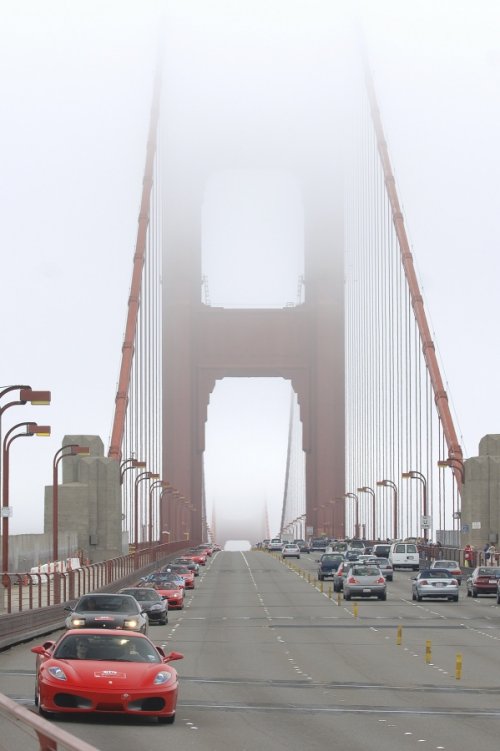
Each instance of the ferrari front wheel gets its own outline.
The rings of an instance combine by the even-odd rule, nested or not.
[[[54,714],[46,711],[42,708],[39,688],[37,688],[35,696],[35,704],[38,708],[38,712],[40,716],[46,719],[50,719],[53,718]]]
[[[159,716],[157,721],[161,724],[173,724],[175,721],[175,714],[174,714],[170,716]]]

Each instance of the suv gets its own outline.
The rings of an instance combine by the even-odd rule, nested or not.
[[[343,562],[344,558],[342,554],[336,553],[325,553],[317,561],[319,564],[317,577],[319,581],[323,581],[327,577],[333,577],[339,566]]]
[[[311,551],[324,551],[329,543],[328,538],[313,538],[310,547]]]

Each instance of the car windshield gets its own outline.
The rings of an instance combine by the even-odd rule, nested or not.
[[[330,554],[327,554],[322,556],[321,561],[323,562],[327,561],[331,561],[336,562],[342,560],[342,556]]]
[[[127,595],[123,596],[119,595],[100,595],[98,596],[90,596],[81,598],[75,609],[78,612],[128,612],[135,613],[139,612],[137,602],[132,598]]]
[[[496,568],[492,567],[484,568],[482,567],[478,569],[477,574],[479,576],[486,576],[500,578],[500,568]]]
[[[435,562],[433,567],[438,568],[459,568],[459,564],[455,561],[447,560],[440,560]]]
[[[141,589],[139,590],[128,590],[123,594],[130,594],[138,600],[143,601],[157,601],[161,599],[158,594],[154,590],[150,589]]]
[[[352,571],[354,576],[380,576],[380,571],[377,567],[373,566],[357,566],[359,567],[354,567]]]
[[[450,572],[445,569],[439,569],[430,569],[425,571],[421,571],[418,578],[452,578]]]
[[[91,634],[70,634],[62,639],[56,647],[53,655],[55,659],[113,661],[130,661],[146,663],[158,663],[162,661],[160,655],[151,643],[146,639],[134,638],[129,635],[120,636],[110,635],[99,636]]]

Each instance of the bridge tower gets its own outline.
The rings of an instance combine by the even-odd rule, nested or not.
[[[192,503],[191,518],[192,540],[202,539],[203,457],[208,404],[217,380],[226,377],[279,377],[289,380],[298,397],[306,463],[306,526],[318,531],[327,525],[332,513],[327,507],[331,499],[342,497],[345,491],[344,380],[343,214],[343,188],[341,179],[329,176],[329,190],[315,190],[316,181],[310,166],[299,176],[304,210],[304,269],[305,301],[297,306],[278,309],[235,309],[212,307],[202,303],[201,219],[204,190],[208,179],[218,166],[205,164],[195,176],[192,165],[188,176],[175,164],[169,163],[164,171],[178,177],[164,188],[163,237],[163,475]],[[338,534],[344,527],[343,511],[335,517]]]

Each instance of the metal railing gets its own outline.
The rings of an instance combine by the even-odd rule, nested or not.
[[[99,751],[96,747],[91,745],[49,722],[4,695],[0,693],[0,724],[2,728],[2,748],[15,750],[20,749],[24,751]]]
[[[4,573],[2,577],[3,593],[0,586],[0,608],[4,608],[0,616],[0,649],[59,628],[63,626],[65,617],[64,605],[69,601],[77,599],[87,592],[99,590],[112,591],[135,582],[142,575],[148,573],[171,556],[186,548],[186,541],[178,541],[139,550],[128,555],[92,564],[70,571],[47,574],[43,573]]]

